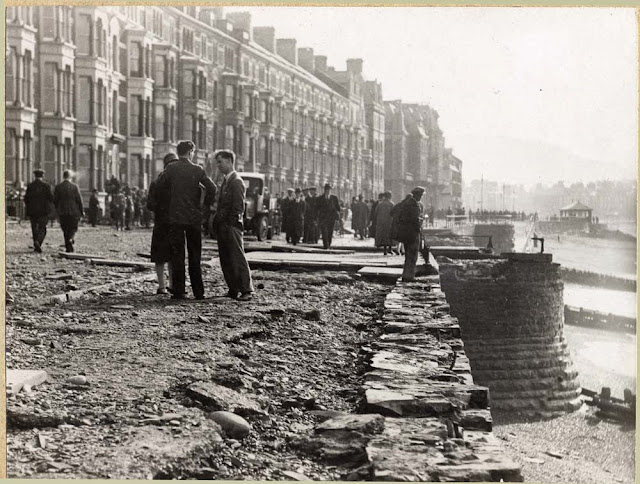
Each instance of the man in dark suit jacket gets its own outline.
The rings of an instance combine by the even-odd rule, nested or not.
[[[328,182],[324,187],[324,194],[316,199],[316,208],[318,216],[318,221],[321,231],[324,249],[330,248],[332,241],[335,221],[340,219],[340,207],[338,199],[336,196],[331,194],[332,187]]]
[[[195,153],[196,148],[192,141],[187,140],[178,142],[177,149],[178,161],[168,164],[164,171],[164,175],[157,180],[157,189],[161,192],[166,190],[170,193],[169,210],[169,236],[171,255],[172,281],[172,299],[185,299],[185,237],[187,245],[189,275],[193,293],[196,299],[204,299],[204,285],[202,280],[201,265],[202,232],[201,187],[206,191],[204,201],[205,206],[211,206],[215,199],[216,187],[212,180],[208,177],[204,169],[191,161]]]
[[[83,203],[81,195],[78,186],[70,181],[71,175],[70,170],[65,170],[63,174],[63,181],[56,186],[54,190],[54,202],[63,233],[65,244],[65,248],[67,252],[74,252],[74,239],[78,229],[78,223],[84,214]]]
[[[51,186],[47,183],[43,181],[44,171],[37,168],[34,172],[35,180],[28,184],[24,198],[26,214],[30,218],[34,248],[34,252],[42,252],[41,246],[46,236],[48,219],[54,199]]]
[[[416,187],[411,191],[412,197],[408,197],[404,203],[399,204],[398,221],[398,240],[404,244],[405,252],[405,259],[402,277],[402,281],[409,282],[415,280],[416,268],[419,250],[423,208],[420,201],[425,191],[424,187]]]
[[[235,153],[230,150],[218,150],[214,155],[218,169],[225,177],[219,195],[215,223],[221,268],[228,287],[227,297],[244,301],[252,300],[254,290],[249,266],[244,252],[243,239],[243,218],[246,187],[242,179],[234,169]]]

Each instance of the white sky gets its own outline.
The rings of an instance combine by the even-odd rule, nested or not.
[[[638,154],[638,72],[635,10],[628,8],[435,8],[235,7],[226,11],[246,10],[252,12],[252,26],[274,25],[277,38],[297,38],[297,47],[313,47],[316,55],[327,55],[329,64],[344,71],[346,58],[364,58],[364,77],[381,81],[385,100],[401,99],[407,102],[426,102],[438,111],[447,146],[463,161],[463,176],[468,181],[481,175],[498,181],[530,183],[562,179],[636,178]]]

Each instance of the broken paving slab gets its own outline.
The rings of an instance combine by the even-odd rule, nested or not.
[[[45,370],[22,370],[10,369],[6,371],[6,387],[7,393],[16,394],[24,387],[34,387],[46,381],[48,376]]]
[[[191,385],[187,389],[187,395],[193,399],[198,401],[205,405],[208,409],[216,411],[229,411],[242,416],[259,415],[264,415],[265,413],[257,402],[249,397],[229,388],[210,382],[199,381]]]

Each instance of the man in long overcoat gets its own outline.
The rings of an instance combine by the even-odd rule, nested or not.
[[[340,207],[338,199],[336,196],[331,194],[332,187],[328,182],[324,187],[324,194],[316,199],[316,204],[319,224],[323,242],[323,247],[326,249],[330,248],[332,241],[334,226],[335,222],[340,219]]]
[[[56,210],[63,233],[66,252],[74,252],[75,235],[77,234],[79,220],[83,217],[84,211],[82,198],[78,186],[71,181],[71,171],[65,170],[63,174],[63,181],[57,185],[54,190],[54,202]]]
[[[46,236],[48,219],[53,201],[53,195],[51,186],[43,180],[44,172],[43,170],[38,169],[34,171],[35,180],[28,184],[24,198],[26,213],[30,220],[31,224],[33,243],[35,252],[42,252],[41,246]]]
[[[420,242],[420,238],[422,219],[422,213],[423,209],[420,200],[426,190],[422,187],[416,187],[411,192],[412,196],[399,206],[398,221],[398,240],[404,244],[405,250],[405,259],[402,277],[402,281],[409,282],[415,280],[416,267]]]

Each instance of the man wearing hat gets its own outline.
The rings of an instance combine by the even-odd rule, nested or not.
[[[41,246],[46,236],[47,228],[47,224],[51,206],[53,203],[53,195],[51,186],[43,180],[44,172],[43,170],[38,169],[34,171],[35,180],[28,184],[24,198],[26,213],[30,220],[31,224],[34,251],[39,253],[42,252]]]
[[[92,191],[89,201],[88,219],[92,227],[96,227],[97,222],[100,208],[99,200],[97,196],[98,190],[94,188]]]
[[[423,208],[420,201],[425,191],[424,187],[415,187],[411,192],[411,198],[407,197],[406,201],[399,206],[397,234],[398,241],[403,243],[405,248],[405,259],[402,277],[402,281],[409,282],[415,280],[416,268],[419,250]]]
[[[294,188],[287,188],[287,197],[283,199],[281,203],[282,217],[282,231],[285,232],[286,240],[287,244],[292,242],[292,235],[294,230],[293,223],[293,211],[292,213],[293,206],[292,206],[295,201]]]
[[[295,189],[295,197],[290,204],[291,214],[291,224],[292,228],[291,235],[291,243],[296,246],[300,239],[304,235],[305,229],[305,215],[307,211],[307,205],[302,195],[302,191],[299,187]]]
[[[309,187],[309,197],[306,199],[308,212],[306,217],[305,224],[309,226],[309,243],[317,244],[320,236],[320,232],[318,226],[318,214],[317,203],[318,199],[316,186]]]
[[[322,236],[323,242],[323,248],[328,249],[331,245],[335,221],[340,219],[340,207],[338,199],[336,196],[331,194],[332,186],[328,183],[324,185],[324,191],[323,195],[317,198],[316,205],[318,217],[318,222]]]
[[[71,171],[65,170],[63,174],[63,181],[57,185],[54,190],[54,202],[59,219],[60,225],[63,232],[66,252],[74,252],[75,235],[78,229],[78,223],[84,214],[83,201],[78,186],[71,181]]]

